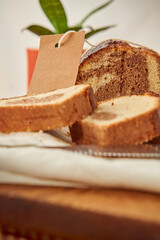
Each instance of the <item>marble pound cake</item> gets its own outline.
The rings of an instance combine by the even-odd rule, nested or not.
[[[160,135],[160,98],[145,95],[141,96],[133,95],[131,96],[124,96],[110,100],[103,101],[98,103],[97,109],[91,114],[80,121],[73,124],[70,130],[73,142],[80,144],[92,144],[105,146],[124,145],[129,144],[131,145],[136,144],[140,144],[152,139],[155,137]]]
[[[7,133],[11,132],[26,131],[32,131],[47,130],[59,128],[70,125],[86,116],[93,111],[96,107],[96,103],[92,89],[89,85],[79,85],[46,93],[38,94],[39,95],[25,96],[0,100],[0,132]]]
[[[124,41],[116,40],[107,40],[92,48],[87,51],[82,57],[76,82],[76,84],[82,84],[86,83],[91,84],[96,97],[98,102],[100,101],[126,95],[140,95],[150,91],[160,95],[160,55],[153,51],[147,48],[143,47],[134,47]]]

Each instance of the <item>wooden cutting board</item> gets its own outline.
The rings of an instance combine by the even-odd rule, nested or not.
[[[0,225],[7,229],[21,232],[24,235],[29,232],[33,236],[37,235],[50,236],[55,235],[66,239],[81,240],[115,240],[119,239],[124,240],[160,240],[160,195],[138,192],[120,190],[92,189],[80,189],[53,187],[42,187],[7,185],[0,185]]]

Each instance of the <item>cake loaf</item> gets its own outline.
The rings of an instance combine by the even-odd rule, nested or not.
[[[54,129],[73,124],[74,122],[79,120],[90,113],[96,108],[96,104],[93,93],[92,88],[88,85],[80,85],[45,93],[36,95],[19,97],[7,99],[0,100],[0,131],[5,133],[23,131],[34,131]]]
[[[86,52],[82,57],[76,82],[76,84],[80,84],[85,83],[91,84],[96,97],[98,102],[100,101],[126,95],[136,95],[143,94],[150,91],[160,95],[160,55],[153,51],[147,48],[143,47],[134,47],[124,41],[114,40],[109,40],[101,43],[95,47],[93,47]]]
[[[110,100],[103,101],[98,103],[98,106],[94,113],[91,114],[82,120],[78,122],[74,123],[70,129],[73,142],[80,144],[91,144],[109,146],[128,144],[140,144],[146,142],[151,139],[155,137],[160,135],[160,98],[145,95],[141,96],[133,95],[131,96],[124,96]]]

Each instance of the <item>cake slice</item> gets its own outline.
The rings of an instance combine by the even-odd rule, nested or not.
[[[160,98],[155,97],[147,95],[139,96],[133,95],[131,96],[124,96],[110,100],[103,101],[98,103],[98,106],[95,112],[78,122],[74,123],[70,129],[73,142],[80,144],[91,144],[108,146],[128,144],[139,144],[147,141],[155,137],[160,135]]]
[[[5,99],[0,100],[0,131],[5,133],[23,131],[34,131],[54,129],[73,124],[74,122],[79,120],[93,111],[96,107],[96,103],[94,99],[94,95],[92,89],[89,85],[80,85],[45,93],[36,95],[19,97],[15,98]]]
[[[113,40],[107,40],[92,48],[85,53],[82,57],[76,82],[76,84],[80,84],[84,83],[91,84],[96,97],[98,102],[100,101],[117,97],[127,95],[136,95],[143,94],[150,91],[160,95],[160,55],[153,51],[147,48],[143,47],[136,47],[132,46],[125,41]]]

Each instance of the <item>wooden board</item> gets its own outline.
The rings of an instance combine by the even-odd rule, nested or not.
[[[42,187],[7,185],[0,185],[0,225],[6,228],[15,229],[24,233],[27,231],[34,233],[60,236],[66,239],[81,240],[117,240],[115,239],[130,240],[152,239],[156,240],[160,239],[160,195],[138,192],[117,190],[95,189],[80,189],[48,187]]]

